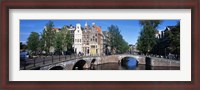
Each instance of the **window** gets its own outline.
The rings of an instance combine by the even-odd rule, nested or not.
[[[97,43],[97,38],[95,40]]]

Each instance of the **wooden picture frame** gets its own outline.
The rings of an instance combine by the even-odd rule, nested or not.
[[[21,90],[34,89],[59,89],[57,90],[64,89],[110,89],[123,89],[146,90],[178,90],[176,89],[183,90],[200,90],[199,81],[200,81],[199,77],[200,71],[199,73],[200,68],[198,64],[199,64],[199,27],[199,6],[199,0],[107,0],[90,0],[86,1],[76,0],[52,0],[48,1],[44,0],[43,1],[39,0],[28,0],[30,1],[22,0],[2,0],[1,3],[1,21],[0,25],[1,31],[0,35],[1,39],[1,52],[0,57],[1,65],[0,63],[1,71],[0,78],[1,89],[4,90],[17,89]],[[9,81],[9,24],[9,9],[191,9],[192,13],[192,38],[192,54],[191,81],[167,81],[169,82],[163,81],[65,81],[61,82],[57,81],[50,82],[46,81]]]

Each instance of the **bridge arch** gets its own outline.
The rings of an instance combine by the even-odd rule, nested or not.
[[[84,66],[87,62],[84,60],[80,60],[78,61],[74,64],[72,71],[73,70],[83,70],[84,68]]]
[[[133,57],[125,57],[121,59],[120,64],[126,66],[138,66],[139,61],[135,58]]]
[[[133,58],[137,60],[138,63],[139,61],[139,57],[132,55],[120,55],[119,57],[118,55],[118,59],[119,61],[117,62],[121,62],[124,58]]]
[[[95,62],[96,60],[97,59],[92,59],[91,64]]]

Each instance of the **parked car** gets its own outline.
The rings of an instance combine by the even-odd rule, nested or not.
[[[62,55],[62,52],[60,51],[56,51],[55,50],[54,55]]]
[[[70,51],[66,51],[65,50],[64,55],[71,55],[73,53]]]
[[[20,60],[27,60],[29,57],[29,53],[25,51],[21,51],[20,54]]]

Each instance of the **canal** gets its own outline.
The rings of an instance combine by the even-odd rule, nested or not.
[[[86,63],[86,61],[82,60],[79,61],[74,65],[73,70],[180,70],[180,67],[178,66],[148,66],[148,64],[144,65],[146,64],[138,64],[138,61],[134,58],[130,57],[126,57],[122,59],[121,62],[106,63],[97,65],[92,64],[90,68],[83,68],[83,67]],[[51,70],[63,70],[64,68],[58,66],[56,67],[49,69]],[[92,61],[92,63],[96,62],[94,61],[96,60]]]
[[[153,66],[155,67],[143,65],[138,64],[137,60],[133,58],[127,57],[125,58],[119,63],[108,63],[97,65],[94,66],[89,69],[84,69],[87,70],[180,70],[180,67],[164,66]]]
[[[120,65],[117,63],[105,63],[107,64],[103,64],[95,66],[93,67],[95,68],[89,70],[180,70],[180,67],[170,67],[162,66],[148,67],[144,65],[139,65],[135,67],[127,67]]]

